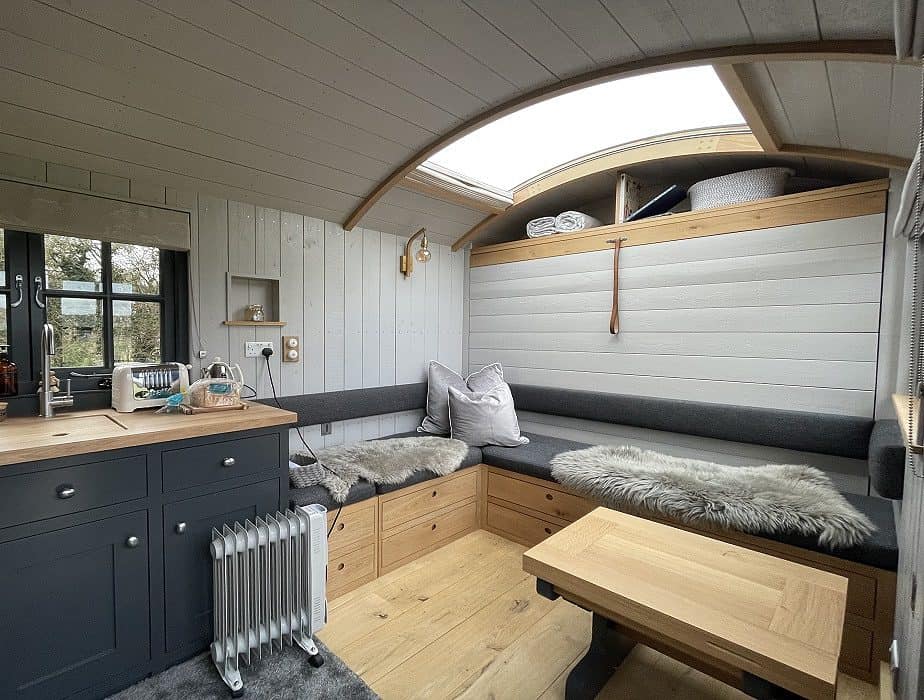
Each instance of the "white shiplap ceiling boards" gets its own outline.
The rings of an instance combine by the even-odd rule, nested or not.
[[[0,151],[225,196],[342,222],[382,178],[425,146],[468,119],[527,91],[615,63],[704,47],[777,41],[891,38],[890,0],[716,0],[704,14],[701,3],[684,0],[513,0],[318,0],[7,0],[0,4]],[[485,212],[398,187],[387,194],[363,220],[362,226],[404,234],[424,224],[437,240],[452,241],[484,216]],[[879,137],[839,122],[838,142],[868,139],[888,153],[906,149],[903,128],[885,129]],[[878,72],[831,70],[831,109],[837,113],[851,86],[882,79]],[[889,110],[872,116],[899,125],[895,110],[905,106],[893,87],[907,78],[892,71]],[[783,93],[779,94],[793,131],[804,128]]]

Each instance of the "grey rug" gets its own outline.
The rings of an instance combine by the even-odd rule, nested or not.
[[[347,698],[351,700],[378,700],[378,696],[351,670],[320,642],[316,642],[325,661],[321,668],[315,669],[309,665],[307,654],[300,649],[289,647],[256,661],[249,667],[242,664],[241,673],[244,683],[244,697],[254,700],[341,700]],[[230,691],[221,679],[208,654],[203,654],[155,675],[110,697],[109,700],[229,700]]]
[[[805,465],[770,465],[751,467],[737,467],[672,456],[628,446],[599,446],[557,454],[551,461],[553,477],[562,484],[614,508],[658,513],[689,524],[701,523],[756,534],[793,533],[817,537],[820,545],[832,548],[850,547],[863,542],[876,528],[869,520],[846,501],[823,472]]]
[[[318,451],[319,462],[327,469],[318,470],[316,465],[290,468],[290,480],[293,487],[302,488],[319,484],[328,489],[334,501],[341,503],[346,501],[350,487],[361,478],[373,483],[384,484],[398,484],[404,482],[414,471],[428,470],[442,477],[459,468],[468,451],[467,444],[458,440],[439,437],[412,437],[365,441],[332,447]],[[292,457],[293,461],[306,460],[307,455],[297,454]]]

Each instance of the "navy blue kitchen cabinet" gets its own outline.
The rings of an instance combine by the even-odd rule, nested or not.
[[[91,700],[106,696],[172,664],[207,649],[211,639],[211,562],[208,550],[211,528],[286,508],[288,504],[288,427],[280,426],[0,467],[0,696],[6,700]]]

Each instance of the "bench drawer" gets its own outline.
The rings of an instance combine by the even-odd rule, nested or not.
[[[280,457],[279,438],[276,434],[231,440],[165,451],[162,458],[164,492],[171,492],[191,487],[278,469]]]
[[[848,622],[844,624],[841,651],[838,665],[845,670],[856,672],[871,673],[874,656],[873,649],[874,637],[873,632]]]
[[[543,514],[569,521],[574,521],[593,510],[595,505],[586,499],[554,488],[551,483],[548,488],[521,480],[489,472],[488,477],[488,496],[520,505]]]
[[[144,454],[132,457],[102,461],[0,478],[0,527],[7,527],[147,497],[147,459]]]
[[[339,516],[328,540],[328,547],[330,552],[346,549],[354,549],[361,545],[374,544],[375,540],[376,512],[376,498],[367,501],[344,507]],[[328,511],[328,529],[333,523],[337,513],[336,509]]]
[[[542,541],[546,538],[562,529],[561,525],[548,522],[499,505],[489,501],[487,508],[487,529],[526,546],[531,547]]]
[[[329,599],[336,597],[345,593],[369,581],[374,580],[376,576],[375,545],[371,544],[338,556],[331,556],[329,560],[327,586]]]
[[[398,563],[409,561],[417,555],[421,555],[434,546],[456,537],[477,527],[477,516],[476,505],[473,501],[453,509],[423,520],[399,532],[383,538],[381,544],[381,567],[384,571]]]
[[[381,521],[383,531],[388,531],[400,525],[476,496],[477,492],[477,474],[474,470],[470,472],[423,484],[409,492],[388,500],[381,500]]]

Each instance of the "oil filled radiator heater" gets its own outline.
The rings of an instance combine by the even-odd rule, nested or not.
[[[327,510],[318,504],[263,517],[212,530],[211,554],[213,562],[214,640],[211,646],[212,659],[221,677],[236,698],[244,694],[239,661],[250,664],[252,658],[282,650],[284,644],[297,645],[308,653],[310,664],[318,668],[324,662],[312,638],[326,623]]]

